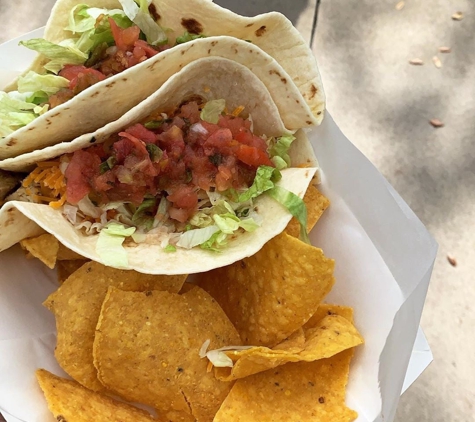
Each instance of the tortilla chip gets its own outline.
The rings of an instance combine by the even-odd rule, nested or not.
[[[58,282],[61,284],[71,275],[83,265],[90,260],[65,260],[63,261],[58,261],[56,265],[58,274]]]
[[[48,407],[55,417],[57,421],[68,422],[121,422],[125,421],[144,422],[156,421],[147,412],[125,403],[117,401],[105,395],[88,390],[76,382],[61,378],[43,369],[36,370],[37,379],[48,403]]]
[[[303,328],[306,330],[316,327],[323,318],[327,315],[338,315],[344,318],[353,324],[354,323],[353,312],[353,308],[345,306],[330,304],[321,304],[318,308],[314,315],[307,321]]]
[[[57,258],[58,261],[69,260],[83,260],[86,258],[85,257],[69,249],[61,243],[59,243],[59,246]]]
[[[215,373],[218,379],[226,381],[242,378],[280,366],[290,362],[310,362],[330,357],[350,348],[363,344],[363,339],[352,323],[338,315],[325,315],[314,328],[303,329],[306,338],[302,351],[294,352],[290,347],[287,351],[284,347],[276,350],[263,347],[254,347],[246,350],[232,351],[225,352],[234,362],[234,367],[215,367]]]
[[[198,284],[215,298],[238,330],[245,345],[273,347],[288,337],[304,324],[316,311],[323,298],[327,295],[334,283],[333,271],[334,261],[325,257],[321,249],[306,244],[284,232],[270,241],[256,254],[228,266],[198,275]]]
[[[33,238],[25,239],[20,242],[21,246],[30,254],[38,259],[51,269],[55,267],[57,261],[68,260],[84,260],[84,257],[70,250],[60,243],[53,235],[47,233]]]
[[[160,412],[174,411],[193,415],[199,422],[212,421],[215,414],[231,389],[232,384],[218,381],[212,372],[207,372],[208,360],[200,357],[199,352],[206,340],[211,340],[210,347],[214,349],[231,344],[240,344],[239,335],[218,304],[203,290],[197,287],[181,295],[157,291],[141,293],[133,292],[125,292],[114,288],[110,288],[103,305],[94,343],[94,362],[98,370],[99,379],[109,389],[127,400],[140,402],[155,407]]]
[[[307,207],[307,234],[311,231],[326,209],[330,205],[330,201],[313,185],[310,185],[303,199]],[[294,216],[286,228],[286,232],[290,235],[298,238],[300,231],[300,225]]]
[[[96,326],[98,321],[102,304],[107,292],[108,287],[113,286],[126,290],[136,291],[163,290],[174,292],[179,292],[187,275],[173,276],[162,276],[141,274],[134,271],[120,270],[104,266],[95,262],[89,262],[75,272],[52,294],[45,300],[44,305],[53,312],[56,318],[57,336],[56,358],[61,367],[74,379],[86,387],[96,391],[102,390],[104,386],[97,380],[97,372],[93,364],[92,350]]]
[[[22,240],[20,243],[22,247],[32,255],[40,260],[47,266],[51,269],[55,267],[56,262],[59,249],[59,243],[57,239],[53,236],[49,234],[43,234],[43,235],[36,237]]]
[[[348,379],[350,361],[353,355],[353,349],[349,349],[330,358],[311,362],[289,363],[283,366],[245,378],[237,381],[215,417],[214,422],[260,422],[272,420],[272,422],[351,422],[357,418],[358,414],[345,406],[345,390]]]
[[[305,343],[305,333],[303,328],[299,328],[299,329],[282,342],[275,346],[272,350],[283,350],[295,353],[297,353],[304,349]]]

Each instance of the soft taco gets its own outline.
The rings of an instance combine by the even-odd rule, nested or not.
[[[10,160],[26,169],[35,158],[36,164],[24,180],[21,188],[11,196],[0,211],[0,250],[4,250],[24,238],[35,235],[44,230],[52,234],[68,248],[88,258],[111,266],[158,274],[195,273],[226,265],[257,252],[266,242],[284,230],[293,214],[305,228],[306,211],[302,198],[316,171],[308,157],[301,163],[291,159],[309,146],[305,136],[298,139],[287,130],[265,85],[246,67],[224,58],[205,58],[192,62],[171,78],[155,93],[116,121],[78,139]],[[296,154],[291,151],[292,142],[299,142]]]
[[[21,44],[41,53],[28,70],[0,94],[0,156],[1,160],[62,142],[99,128],[116,119],[155,91],[170,77],[190,62],[199,58],[213,56],[228,58],[248,67],[262,80],[266,74],[267,86],[287,128],[293,130],[318,124],[323,117],[324,95],[315,59],[302,37],[287,18],[274,12],[250,18],[237,15],[206,0],[89,0],[87,5],[77,0],[57,0],[44,33],[44,39],[32,39]],[[292,112],[286,112],[288,102],[293,102]]]

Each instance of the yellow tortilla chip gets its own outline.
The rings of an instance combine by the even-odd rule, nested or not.
[[[353,350],[349,349],[330,358],[311,362],[289,363],[283,366],[238,380],[215,417],[214,422],[263,422],[267,421],[278,422],[352,422],[358,417],[357,413],[345,406],[345,392]]]
[[[51,269],[55,267],[57,261],[68,260],[84,260],[84,257],[70,250],[60,243],[53,235],[47,233],[36,237],[22,240],[20,244],[28,253],[42,261],[47,266]]]
[[[304,324],[316,311],[323,298],[328,294],[334,283],[334,261],[325,257],[321,249],[306,244],[284,232],[270,241],[256,254],[228,266],[198,275],[198,284],[215,298],[238,330],[245,345],[273,347],[288,337]]]
[[[48,404],[48,407],[58,422],[122,422],[126,421],[143,422],[149,422],[156,421],[148,413],[131,405],[114,400],[111,398],[102,394],[94,392],[83,387],[77,382],[61,378],[43,369],[36,370],[36,376]]]
[[[353,312],[353,308],[345,306],[330,304],[321,304],[318,308],[314,315],[307,321],[303,328],[306,330],[313,328],[318,325],[321,320],[327,315],[338,315],[346,319],[353,324],[354,323]]]
[[[326,209],[330,205],[330,201],[313,185],[310,185],[303,199],[307,207],[307,234],[311,231]],[[300,225],[294,216],[289,223],[285,231],[290,235],[298,238],[300,231]]]
[[[61,284],[72,274],[77,270],[83,265],[90,260],[65,260],[63,261],[58,261],[56,265],[58,274],[58,282]]]
[[[225,314],[213,298],[200,288],[197,287],[183,294],[171,294],[167,292],[153,291],[143,293],[125,292],[111,287],[103,304],[94,344],[94,361],[100,381],[111,391],[130,401],[139,401],[154,407],[161,413],[172,411],[193,415],[198,422],[211,422],[215,414],[231,389],[232,384],[217,380],[212,372],[207,372],[208,360],[200,357],[200,351],[204,343],[210,339],[210,349],[216,349],[231,344],[240,344],[239,335]]]
[[[352,323],[338,315],[325,315],[314,328],[304,329],[306,341],[301,351],[295,352],[289,349],[271,349],[263,347],[255,347],[244,350],[225,352],[234,363],[234,367],[215,367],[215,373],[218,379],[226,381],[242,378],[280,366],[290,362],[309,362],[331,357],[343,351],[363,343],[363,339]]]
[[[305,338],[305,333],[303,328],[299,328],[299,329],[282,342],[275,346],[272,350],[284,350],[290,352],[297,353],[304,349],[306,339]]]
[[[95,262],[88,262],[75,272],[52,294],[45,300],[44,305],[54,313],[56,319],[57,335],[57,346],[55,350],[55,357],[62,368],[73,378],[81,384],[93,390],[99,391],[104,388],[97,379],[97,372],[93,364],[92,350],[96,326],[99,318],[101,307],[109,287],[113,286],[126,290],[136,291],[163,290],[174,292],[179,292],[187,275],[171,276],[142,274],[134,271],[120,270],[104,266]]]
[[[59,243],[55,237],[49,234],[44,234],[34,238],[25,239],[20,242],[21,246],[33,256],[40,260],[47,266],[51,269],[55,267],[56,262],[59,249]]]

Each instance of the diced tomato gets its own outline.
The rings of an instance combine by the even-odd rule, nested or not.
[[[148,57],[151,57],[159,53],[159,51],[158,51],[148,44],[146,41],[140,39],[135,42],[134,46],[143,50]]]
[[[190,211],[185,209],[170,207],[168,211],[171,218],[178,221],[183,223],[187,221],[190,216]]]
[[[80,65],[66,65],[59,71],[58,75],[67,79],[71,81],[78,76],[78,74],[87,70],[88,68],[84,66]]]
[[[120,140],[114,143],[112,148],[117,161],[120,164],[122,164],[127,156],[131,153],[134,147],[134,145],[132,141],[127,138],[121,138]]]
[[[198,105],[195,101],[193,101],[183,105],[181,108],[181,116],[184,118],[188,119],[191,124],[197,123],[200,119],[200,111]]]
[[[260,149],[262,151],[267,152],[267,143],[261,138],[253,134],[249,129],[241,128],[234,136],[237,141],[243,144]]]
[[[99,167],[101,163],[99,156],[86,150],[79,150],[74,153],[65,172],[65,176],[67,180],[67,187],[66,194],[68,202],[74,205],[77,203],[91,191],[91,184],[93,177],[99,173]]]
[[[140,139],[146,143],[155,143],[157,140],[157,135],[153,132],[147,129],[144,125],[140,124],[136,124],[136,125],[130,127],[125,130],[128,134],[130,134],[136,138]]]
[[[139,153],[141,155],[147,155],[148,157],[148,153],[146,149],[145,142],[139,139],[127,132],[121,132],[120,131],[119,136],[129,139],[132,142],[134,147],[135,153]]]
[[[218,127],[226,128],[230,129],[232,133],[234,138],[235,138],[237,134],[240,130],[245,129],[250,130],[250,120],[244,120],[243,118],[226,115],[227,116],[220,116],[218,123]]]
[[[129,48],[133,47],[136,42],[139,38],[140,32],[140,28],[134,25],[128,28],[123,29],[119,27],[113,19],[109,16],[109,21],[112,33],[116,46],[121,50],[125,51]]]
[[[116,178],[113,172],[109,171],[108,171],[103,174],[96,177],[95,178],[93,183],[94,185],[94,189],[98,192],[105,192],[111,189],[114,185],[116,181]]]
[[[193,209],[197,207],[198,201],[198,197],[196,192],[196,188],[191,186],[183,185],[175,189],[167,198],[171,202],[177,207],[180,208]]]
[[[60,105],[66,102],[72,98],[74,97],[74,93],[69,89],[67,88],[63,88],[65,89],[61,89],[57,92],[49,97],[48,102],[50,109],[51,109]]]
[[[89,87],[105,79],[105,75],[99,71],[91,68],[86,68],[85,66],[67,65],[59,72],[60,76],[64,77],[70,81],[69,85],[69,89],[72,90],[75,95]]]
[[[229,155],[233,154],[239,145],[233,138],[232,134],[230,130],[226,128],[220,128],[215,132],[208,137],[204,144],[204,148],[205,154],[210,155],[210,156],[216,154],[217,152],[222,154]]]
[[[183,133],[181,129],[176,126],[173,126],[168,130],[159,135],[158,136],[159,145],[168,152],[168,156],[172,159],[176,160],[180,158],[184,151],[185,147],[185,143],[183,137]]]
[[[250,147],[246,145],[241,144],[239,148],[236,153],[237,158],[241,161],[248,165],[256,167],[263,165],[270,166],[274,166],[268,155],[264,152],[254,147]]]

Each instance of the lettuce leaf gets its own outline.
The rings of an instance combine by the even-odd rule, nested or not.
[[[18,92],[23,93],[27,92],[31,93],[31,92],[35,93],[40,91],[46,94],[51,95],[57,92],[62,88],[67,88],[69,85],[69,80],[65,78],[59,76],[51,75],[41,75],[33,71],[29,71],[26,75],[19,77],[18,82]]]
[[[307,209],[304,201],[300,197],[289,191],[279,186],[275,186],[275,187],[267,191],[267,194],[278,202],[282,205],[297,219],[300,224],[300,234],[299,238],[304,242],[310,244],[307,232]]]
[[[192,34],[187,31],[185,31],[183,35],[176,38],[176,44],[181,44],[197,39],[201,38],[205,38],[205,36],[200,34]]]
[[[126,250],[122,245],[126,237],[130,236],[136,231],[135,227],[126,228],[123,224],[111,223],[100,231],[96,246],[96,251],[103,261],[105,265],[121,268],[126,268],[128,265],[128,259]]]
[[[205,121],[209,123],[217,124],[219,120],[220,114],[224,111],[225,107],[225,99],[219,99],[217,100],[212,100],[207,102],[202,110],[200,114],[200,118]]]
[[[83,64],[88,58],[88,55],[79,49],[71,39],[66,40],[60,44],[57,44],[38,38],[25,41],[20,41],[20,44],[30,49],[38,52],[51,60],[45,65],[45,69],[54,73],[58,73],[64,65],[68,64],[79,65]]]
[[[252,185],[245,191],[237,195],[236,202],[245,202],[250,200],[259,196],[263,193],[271,189],[275,186],[275,183],[279,181],[283,177],[278,169],[268,166],[259,166],[257,170],[255,178]]]
[[[272,161],[277,169],[281,170],[290,166],[291,162],[290,157],[288,153],[290,147],[292,143],[296,138],[292,135],[288,135],[277,138],[270,147],[268,151]]]
[[[177,242],[177,246],[189,249],[207,242],[213,237],[213,235],[219,231],[219,229],[216,225],[212,225],[204,228],[195,229],[184,232],[180,237],[179,241]]]
[[[150,14],[148,8],[150,4],[151,0],[137,0],[138,4],[133,0],[119,0],[127,17],[137,25],[145,35],[149,44],[154,45],[164,44],[168,41],[166,33],[154,20]]]

